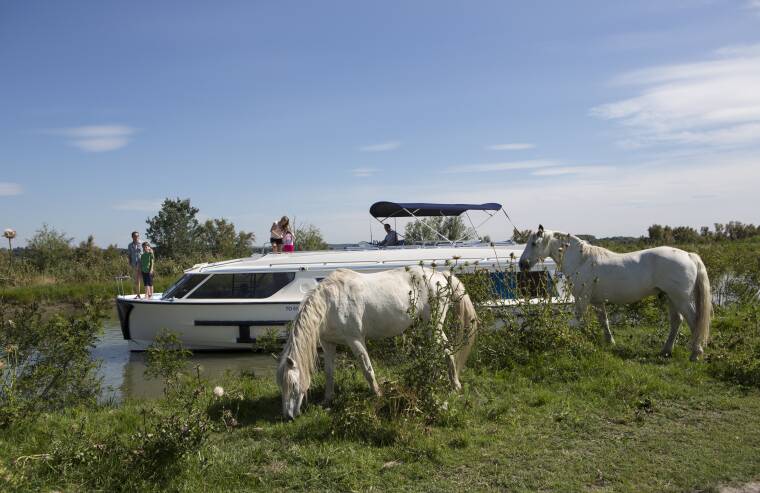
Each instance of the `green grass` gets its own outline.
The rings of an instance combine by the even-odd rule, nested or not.
[[[337,438],[330,411],[312,403],[294,423],[279,420],[280,398],[273,380],[231,374],[222,383],[228,391],[221,403],[236,416],[240,426],[228,430],[219,424],[200,449],[180,459],[177,472],[162,483],[133,483],[124,488],[161,491],[271,491],[294,490],[350,491],[537,491],[676,491],[713,490],[723,484],[746,482],[760,477],[760,390],[715,378],[710,362],[690,363],[684,343],[678,346],[672,360],[656,356],[666,328],[617,327],[618,347],[597,346],[577,357],[560,352],[538,355],[528,363],[509,371],[468,370],[464,375],[465,391],[448,399],[455,419],[445,426],[428,426],[415,419],[395,421],[396,440],[381,447],[360,438]],[[74,410],[61,414],[50,414],[33,423],[0,431],[0,485],[2,490],[89,490],[93,476],[108,474],[81,464],[62,471],[50,469],[36,454],[49,453],[53,439],[68,436],[80,426],[89,443],[100,443],[110,435],[127,436],[141,428],[141,409],[154,403],[128,402],[122,406]],[[359,373],[343,370],[339,392],[370,399]],[[322,381],[320,377],[310,398],[313,403],[321,398]],[[380,377],[394,378],[391,369],[380,367]]]
[[[116,281],[109,282],[90,282],[76,283],[68,282],[30,285],[30,286],[0,288],[0,300],[11,303],[54,302],[68,302],[77,303],[90,298],[107,298],[114,297],[119,293]],[[155,280],[155,291],[160,292],[167,288],[177,279],[174,277]],[[125,281],[124,288],[127,294],[133,293],[131,281]]]

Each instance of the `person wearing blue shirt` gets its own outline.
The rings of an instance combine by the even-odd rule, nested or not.
[[[390,224],[385,223],[384,227],[386,234],[385,239],[378,244],[381,246],[395,246],[399,244],[397,232],[392,229]]]
[[[132,231],[132,241],[127,248],[129,264],[134,282],[134,286],[136,297],[140,299],[142,277],[141,266],[142,246],[140,242],[140,234],[136,231]]]

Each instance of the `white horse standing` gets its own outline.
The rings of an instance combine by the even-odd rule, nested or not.
[[[580,321],[589,303],[595,308],[607,341],[614,344],[604,303],[628,304],[659,292],[665,293],[669,300],[670,322],[671,328],[669,336],[662,350],[662,355],[671,355],[681,321],[684,317],[691,330],[691,359],[696,361],[703,352],[702,345],[708,341],[712,311],[710,285],[705,266],[697,254],[666,246],[621,254],[588,243],[572,235],[545,230],[540,224],[538,231],[530,235],[519,264],[522,271],[530,269],[540,260],[550,256],[571,282],[571,290],[575,300],[576,316]]]
[[[449,306],[453,306],[459,318],[455,356],[446,350],[449,377],[454,388],[460,390],[459,374],[467,359],[476,335],[476,311],[462,284],[454,275],[420,267],[413,267],[368,274],[362,274],[344,269],[338,269],[325,278],[303,303],[280,358],[277,373],[277,380],[282,392],[283,413],[289,420],[300,414],[301,405],[311,383],[311,377],[318,363],[317,346],[322,344],[326,376],[325,402],[329,403],[334,394],[334,369],[337,344],[347,344],[361,364],[363,371],[372,391],[377,395],[381,394],[364,340],[392,337],[400,334],[413,324],[412,312],[426,321],[431,317],[431,296],[441,296],[441,303],[438,311],[437,336],[446,341],[443,325]]]

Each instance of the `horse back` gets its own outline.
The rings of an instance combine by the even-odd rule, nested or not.
[[[615,303],[626,303],[637,301],[646,296],[662,291],[668,294],[683,293],[690,293],[696,280],[697,268],[687,252],[673,247],[658,247],[622,254],[614,254],[607,257],[594,259],[590,263],[584,280],[592,287],[592,301],[609,301]]]

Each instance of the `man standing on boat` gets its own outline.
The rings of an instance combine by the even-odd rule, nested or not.
[[[386,223],[384,227],[386,234],[384,240],[379,243],[379,246],[394,246],[399,245],[397,232],[391,228],[390,224]]]
[[[140,234],[136,231],[132,231],[132,242],[127,246],[129,264],[134,282],[134,286],[136,297],[140,299],[142,274],[141,267],[142,246],[140,242]]]

